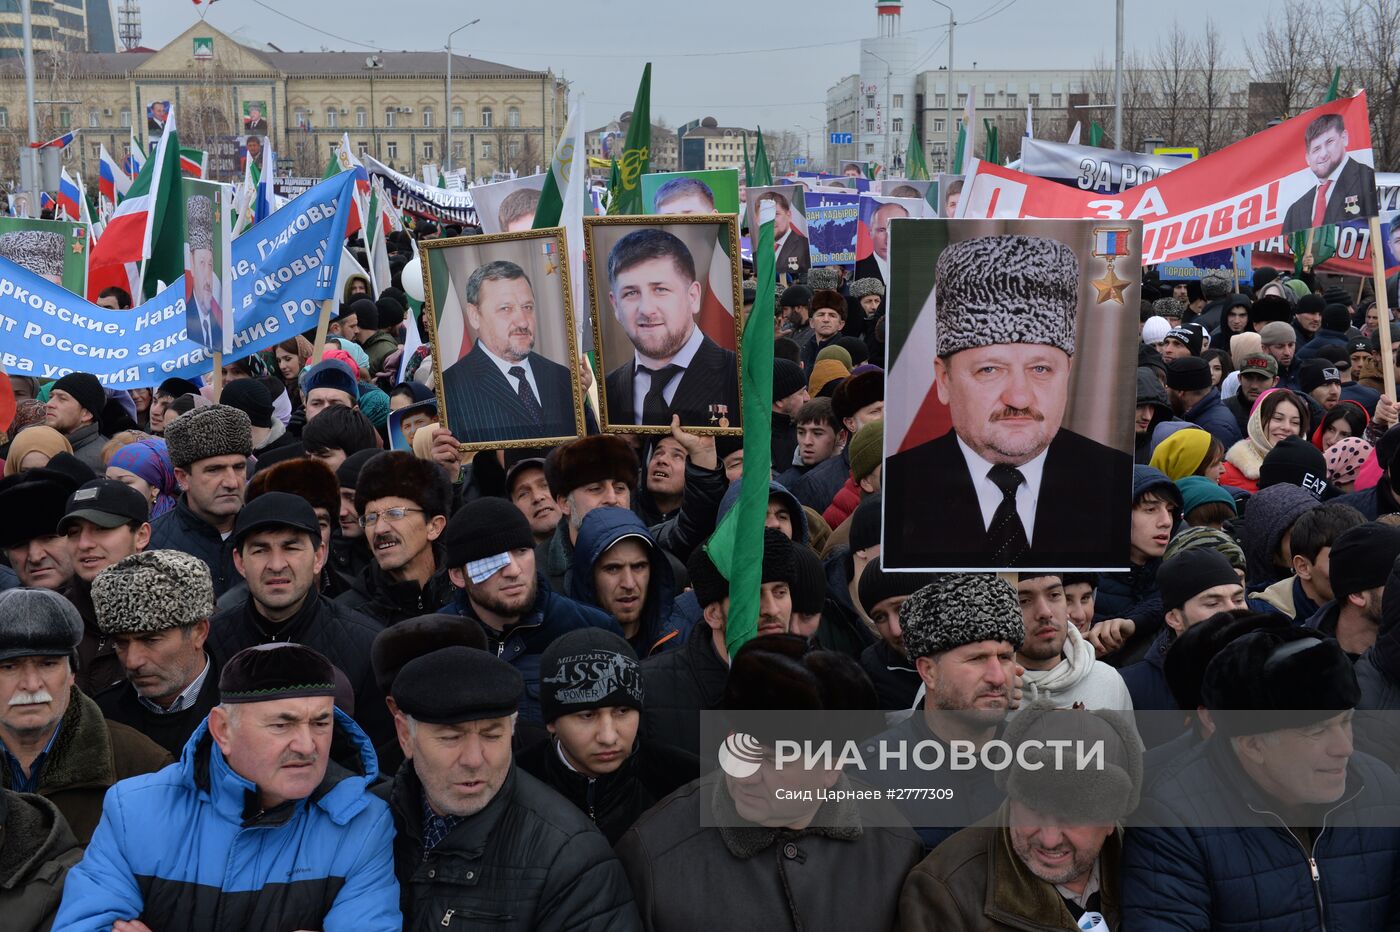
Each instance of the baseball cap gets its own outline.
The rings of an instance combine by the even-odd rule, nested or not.
[[[1275,358],[1267,354],[1254,354],[1245,358],[1239,371],[1241,375],[1248,374],[1256,374],[1265,375],[1272,378],[1278,376],[1278,364]]]
[[[309,532],[319,543],[321,531],[319,521],[311,504],[301,496],[284,492],[267,492],[255,498],[241,509],[236,520],[233,535],[234,546],[239,547],[248,534],[265,527],[288,527]]]
[[[117,480],[101,478],[92,480],[79,487],[68,498],[64,514],[57,527],[59,533],[66,533],[73,520],[86,520],[99,527],[109,529],[132,523],[145,523],[149,518],[150,507],[145,497],[133,488]]]

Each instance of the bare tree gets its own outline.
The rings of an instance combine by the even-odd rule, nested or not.
[[[1185,32],[1177,22],[1158,43],[1149,56],[1151,83],[1150,91],[1155,103],[1153,125],[1146,128],[1167,141],[1169,145],[1181,145],[1197,137],[1196,128],[1201,106],[1197,77],[1200,67],[1200,57],[1197,45]]]
[[[1303,0],[1285,0],[1281,15],[1267,16],[1264,28],[1253,42],[1246,44],[1246,56],[1255,79],[1271,86],[1264,105],[1279,118],[1288,118],[1314,103],[1313,91],[1316,81],[1313,73],[1317,66],[1324,37],[1332,25],[1326,22],[1323,7]]]
[[[1400,74],[1396,66],[1396,51],[1400,46],[1400,0],[1349,0],[1334,16],[1333,23],[1341,30],[1345,31],[1353,85],[1367,91],[1375,164],[1379,170],[1393,170],[1400,162]]]
[[[1199,67],[1197,80],[1200,105],[1198,142],[1203,151],[1210,152],[1220,147],[1222,138],[1230,138],[1233,134],[1233,127],[1229,127],[1233,89],[1225,73],[1227,65],[1227,46],[1213,20],[1208,18],[1197,52]]]

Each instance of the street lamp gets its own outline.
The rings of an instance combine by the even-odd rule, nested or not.
[[[952,151],[954,139],[953,128],[953,104],[954,94],[953,71],[954,33],[956,24],[952,7],[940,0],[931,0],[936,4],[945,8],[949,11],[948,32],[948,54],[947,77],[948,86],[945,98],[946,110],[945,123],[946,137],[945,166],[951,167],[953,155]],[[969,127],[968,132],[973,132]]]
[[[886,82],[887,104],[884,117],[885,131],[885,143],[883,152],[886,163],[892,163],[890,151],[890,135],[892,100],[891,94],[892,70],[891,64],[881,56],[873,52],[866,53],[886,64]]]
[[[447,58],[445,119],[446,123],[446,139],[444,157],[444,173],[451,170],[452,120],[451,94],[452,88],[452,39],[455,34],[467,28],[480,22],[479,17],[451,31],[448,35],[446,45]]]

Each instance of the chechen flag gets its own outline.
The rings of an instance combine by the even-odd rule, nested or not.
[[[133,300],[140,303],[136,290],[148,296],[154,294],[157,280],[173,284],[184,272],[185,217],[181,197],[180,150],[172,108],[155,152],[132,183],[127,195],[114,211],[90,256],[89,293],[93,293],[94,279],[134,289]],[[121,271],[144,261],[144,282]]]

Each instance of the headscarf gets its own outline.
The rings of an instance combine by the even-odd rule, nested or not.
[[[146,438],[120,448],[112,455],[108,465],[129,471],[145,481],[158,491],[149,517],[153,520],[174,507],[179,490],[167,449],[165,441],[159,438]]]
[[[60,453],[73,453],[73,449],[67,438],[54,428],[36,424],[20,431],[10,445],[4,469],[4,476],[8,477],[19,474],[22,462],[29,453],[42,452],[51,458]]]
[[[30,426],[43,424],[46,420],[47,412],[46,406],[43,402],[33,399],[25,399],[18,402],[13,422],[9,430],[9,436],[11,440],[21,431]]]
[[[1203,464],[1211,445],[1212,437],[1210,433],[1196,426],[1176,431],[1161,441],[1152,454],[1150,465],[1161,471],[1174,481],[1194,474]]]
[[[1372,452],[1373,446],[1361,437],[1346,437],[1336,442],[1324,452],[1328,478],[1333,484],[1350,485],[1355,482],[1360,468]]]

